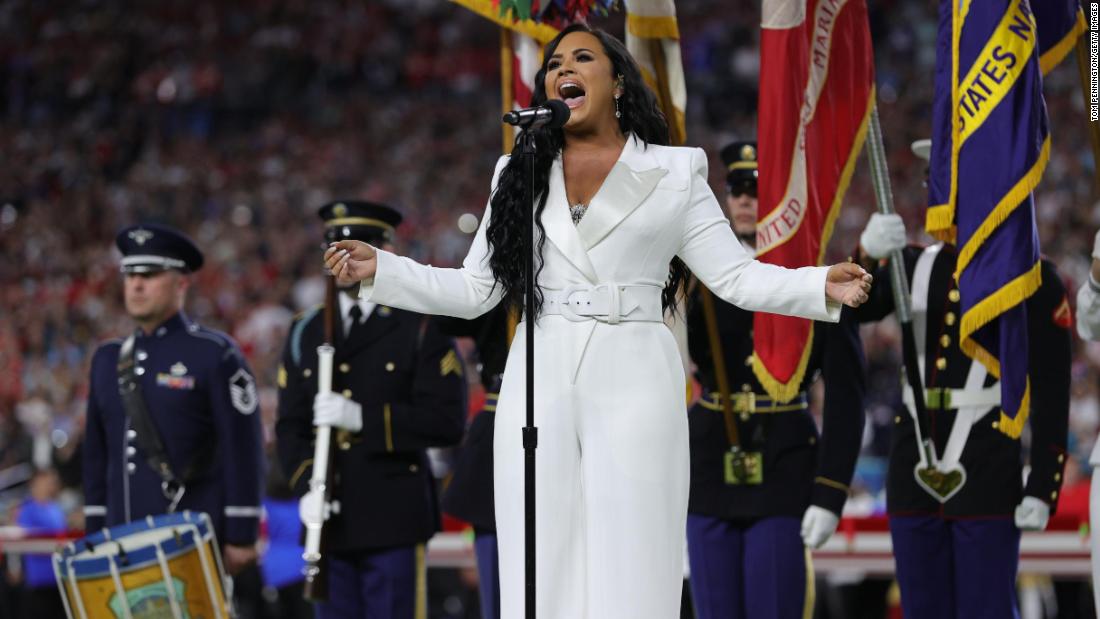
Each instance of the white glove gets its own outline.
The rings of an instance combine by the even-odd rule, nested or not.
[[[299,500],[299,516],[302,523],[308,525],[312,524],[319,525],[323,523],[327,520],[330,510],[325,507],[323,492],[319,490],[310,490]]]
[[[891,214],[873,213],[860,237],[860,245],[869,256],[874,259],[880,259],[889,255],[892,251],[903,249],[906,244],[906,232],[904,222],[898,214]]]
[[[359,432],[362,428],[362,408],[360,404],[339,394],[330,392],[326,394],[316,394],[314,401],[314,414],[313,423],[317,426],[327,425],[355,432]]]
[[[1100,295],[1093,289],[1091,281],[1083,282],[1077,292],[1077,306],[1075,319],[1077,332],[1083,340],[1100,340]]]
[[[832,535],[836,530],[839,523],[839,517],[831,511],[812,504],[805,512],[801,525],[801,536],[806,547],[813,549],[820,548]]]
[[[1100,231],[1099,229],[1094,237],[1094,244],[1092,253],[1091,257],[1095,259],[1100,260]]]
[[[1050,506],[1044,501],[1038,498],[1030,496],[1025,496],[1022,501],[1015,509],[1015,523],[1018,528],[1023,531],[1041,531],[1046,528],[1050,515]]]

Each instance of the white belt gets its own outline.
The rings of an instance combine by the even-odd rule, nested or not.
[[[662,287],[650,285],[628,285],[608,283],[594,286],[582,285],[572,285],[560,290],[544,290],[543,315],[560,315],[571,321],[577,322],[593,320],[614,324],[625,321],[664,322],[661,301]]]
[[[1001,404],[1001,396],[1000,385],[997,383],[988,388],[968,389],[933,388],[926,389],[925,402],[928,409],[933,410],[948,410],[973,407],[978,408],[992,408]],[[911,409],[915,406],[913,390],[907,384],[903,391],[903,402]]]

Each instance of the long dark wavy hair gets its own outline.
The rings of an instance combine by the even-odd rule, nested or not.
[[[509,306],[523,310],[525,284],[523,255],[526,230],[525,211],[531,207],[526,203],[525,166],[522,157],[512,157],[502,171],[491,200],[492,213],[487,230],[487,241],[491,251],[490,264],[496,285],[501,286],[504,293],[503,302]],[[600,41],[612,64],[612,79],[623,76],[623,94],[619,100],[621,112],[618,122],[624,135],[633,134],[645,144],[667,145],[669,141],[668,125],[654,94],[645,83],[638,67],[623,44],[606,32],[580,24],[573,24],[564,29],[546,46],[541,67],[535,77],[532,106],[540,105],[547,100],[544,84],[548,62],[562,39],[572,32],[585,32],[593,35]],[[564,134],[561,129],[535,130],[535,193],[537,204],[535,209],[536,247],[535,281],[542,272],[545,231],[541,219],[547,200],[550,170],[553,162],[564,147]],[[665,309],[674,308],[677,294],[682,290],[690,272],[679,258],[674,258],[670,266],[669,276],[662,294],[662,304]],[[543,299],[542,289],[536,285],[534,316],[541,314]],[[518,136],[515,145],[517,153],[520,146]]]

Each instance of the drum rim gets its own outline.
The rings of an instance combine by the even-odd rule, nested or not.
[[[87,535],[82,539],[71,542],[57,551],[66,556],[70,556],[84,552],[86,544],[98,545],[103,542],[114,541],[122,537],[135,533],[173,526],[193,524],[199,527],[201,532],[211,528],[210,516],[202,512],[192,512],[188,510],[183,512],[153,516],[151,515],[139,520],[104,528]]]
[[[81,579],[101,577],[110,573],[110,563],[119,557],[118,553],[82,556],[89,552],[88,543],[96,547],[106,544],[116,547],[116,542],[130,535],[155,531],[159,529],[183,528],[178,539],[174,534],[137,548],[126,551],[127,565],[118,567],[124,572],[141,569],[157,561],[158,546],[168,559],[173,559],[203,544],[209,544],[213,541],[212,527],[208,516],[203,513],[183,512],[149,517],[142,520],[103,529],[82,539],[68,544],[53,555],[55,561],[66,575],[71,565],[73,575]]]

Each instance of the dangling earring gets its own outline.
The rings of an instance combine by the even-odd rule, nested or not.
[[[622,114],[620,107],[620,102],[619,100],[622,95],[621,94],[614,97],[615,111],[615,118],[621,118]],[[619,90],[624,91],[625,89],[625,80],[623,74],[617,74],[617,86]]]

